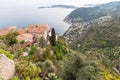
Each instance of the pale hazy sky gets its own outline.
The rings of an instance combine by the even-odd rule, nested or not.
[[[49,5],[60,4],[65,4],[70,5],[81,6],[85,4],[93,4],[106,3],[114,1],[120,1],[120,0],[0,0],[0,8],[15,7],[22,7],[35,6],[36,7]]]

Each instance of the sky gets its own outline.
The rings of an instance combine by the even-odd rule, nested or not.
[[[83,5],[88,4],[98,4],[111,2],[116,1],[120,1],[120,0],[0,0],[0,8],[4,8],[15,7],[35,7],[44,6],[48,6],[52,5],[61,4],[72,5],[80,7]]]

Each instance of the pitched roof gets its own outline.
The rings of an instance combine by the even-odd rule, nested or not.
[[[25,30],[23,29],[19,29],[16,31],[20,34],[24,34],[25,32]]]
[[[49,26],[47,25],[39,24],[41,25],[30,25],[28,29],[28,32],[31,33],[37,33],[42,34],[47,31],[49,30]]]
[[[16,26],[13,26],[8,28],[2,29],[0,31],[0,36],[3,36],[8,34],[9,32],[16,31]]]
[[[30,42],[32,38],[33,40],[33,35],[28,33],[19,35],[16,37],[18,41],[26,40],[27,39],[31,39],[29,40]]]
[[[0,36],[3,36],[8,34],[10,32],[7,30],[0,30]]]

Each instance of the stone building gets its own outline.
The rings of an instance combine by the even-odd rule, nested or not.
[[[33,35],[38,39],[40,39],[42,36],[46,41],[47,39],[47,33],[49,30],[49,25],[45,25],[41,24],[39,25],[30,25],[27,30],[27,33],[29,33]]]
[[[12,26],[7,28],[1,29],[0,30],[0,36],[4,36],[11,32],[17,31],[16,30],[16,26]]]

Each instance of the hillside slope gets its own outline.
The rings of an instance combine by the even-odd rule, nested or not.
[[[80,49],[87,48],[85,49],[90,48],[96,48],[111,47],[120,46],[120,20],[119,20],[111,19],[113,20],[103,22],[101,23],[98,22],[94,23],[83,23],[76,25],[71,26],[66,32],[64,35],[64,36],[68,42],[72,49],[77,49],[82,48]]]
[[[64,36],[71,47],[72,49],[83,48],[84,46],[87,47],[104,47],[103,44],[108,47],[112,46],[116,46],[119,45],[120,35],[120,14],[120,2],[112,2],[110,3],[104,4],[99,6],[86,8],[80,8],[75,10],[68,15],[65,19],[66,22],[72,23],[72,24],[69,29],[65,32],[63,36]],[[114,42],[116,43],[113,43]]]

